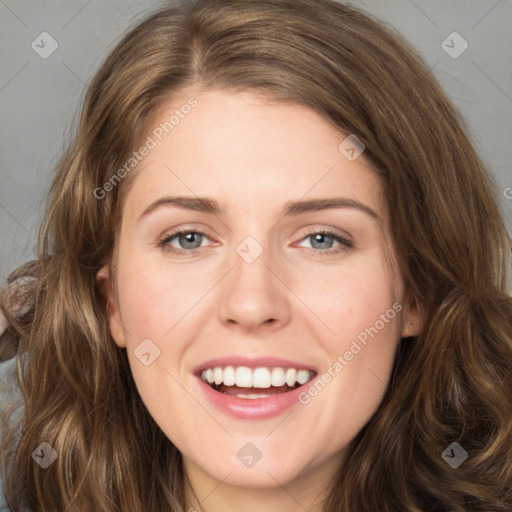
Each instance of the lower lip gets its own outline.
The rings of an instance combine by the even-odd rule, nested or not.
[[[295,404],[299,404],[298,396],[302,393],[310,386],[316,377],[315,375],[308,383],[293,390],[283,393],[269,396],[265,398],[249,399],[245,399],[234,396],[226,395],[214,390],[199,377],[197,377],[202,391],[206,397],[214,406],[227,414],[240,419],[264,419],[273,417],[280,414]],[[259,391],[265,393],[264,388]]]

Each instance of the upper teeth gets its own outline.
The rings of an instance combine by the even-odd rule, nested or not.
[[[272,386],[278,387],[285,385],[292,387],[297,383],[301,385],[309,381],[316,374],[312,371],[306,370],[298,370],[291,368],[286,369],[281,367],[270,368],[260,367],[253,369],[241,366],[239,367],[228,366],[224,368],[220,367],[211,368],[202,371],[201,376],[202,380],[211,384],[231,386],[236,385],[237,387],[250,388],[268,388]]]

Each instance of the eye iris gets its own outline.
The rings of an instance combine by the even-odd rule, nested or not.
[[[333,240],[333,236],[319,233],[311,236],[313,242],[312,245],[314,248],[327,249],[331,247]],[[315,242],[319,242],[321,244],[326,244],[327,242],[328,247],[315,247]]]
[[[201,246],[202,239],[202,235],[198,233],[192,232],[187,233],[179,235],[179,242],[182,247],[187,248],[193,248],[191,249],[197,248]]]

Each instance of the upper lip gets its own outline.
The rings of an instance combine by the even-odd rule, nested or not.
[[[316,369],[312,365],[286,359],[273,357],[257,357],[253,358],[241,357],[227,357],[212,359],[204,362],[196,366],[193,370],[193,374],[199,374],[204,370],[216,367],[225,367],[229,366],[238,367],[246,367],[254,369],[260,367],[275,368],[273,367],[293,368],[299,370],[309,370],[318,373]]]

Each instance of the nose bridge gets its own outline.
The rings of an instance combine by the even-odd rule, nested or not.
[[[236,256],[233,257],[233,274],[232,279],[242,286],[246,284],[253,288],[265,291],[271,284],[269,281],[270,269],[272,262],[273,256],[267,239],[263,239],[260,235],[258,241],[254,236],[248,235],[235,248]]]
[[[274,275],[277,260],[274,256],[269,238],[263,234],[257,237],[248,235],[237,245],[231,259],[232,270],[226,278],[219,308],[220,319],[224,322],[235,323],[246,328],[254,329],[260,325],[272,323],[281,325],[289,320],[289,306],[285,287]]]

